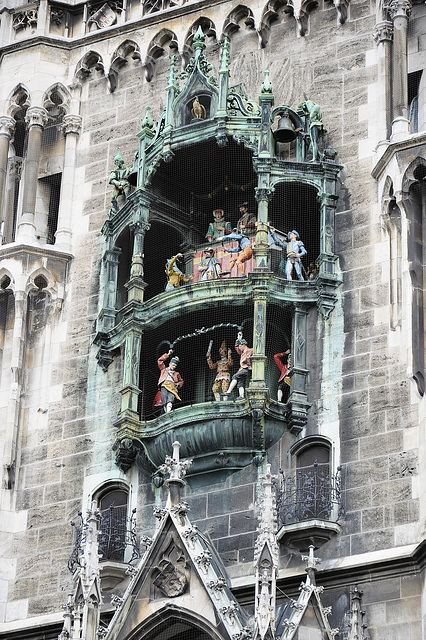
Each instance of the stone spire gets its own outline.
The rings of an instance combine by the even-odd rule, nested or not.
[[[254,638],[275,638],[275,618],[276,584],[278,565],[278,545],[276,539],[276,517],[275,498],[273,488],[273,477],[271,473],[271,465],[267,464],[267,474],[260,476],[262,496],[260,500],[260,510],[258,535],[255,546],[255,555],[254,559],[256,584],[255,599],[255,629]]]
[[[77,541],[79,545],[77,553],[77,568],[74,574],[74,580],[76,584],[73,594],[70,594],[67,604],[65,605],[64,626],[59,638],[69,638],[69,640],[76,640],[82,638],[86,640],[97,640],[97,633],[100,617],[101,596],[98,543],[100,515],[94,500],[87,512],[87,519],[82,522]]]

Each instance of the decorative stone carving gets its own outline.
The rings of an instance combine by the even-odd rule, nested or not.
[[[160,590],[162,594],[168,597],[176,597],[183,594],[186,591],[189,581],[185,571],[185,556],[183,550],[173,541],[163,555],[161,559],[155,567],[152,573],[152,584]]]
[[[178,516],[180,520],[181,526],[185,526],[185,517],[188,511],[190,510],[187,502],[183,501],[176,505],[171,508],[171,512]]]
[[[208,567],[210,566],[212,557],[211,552],[207,550],[204,550],[200,555],[195,558],[196,563],[197,563],[205,574],[209,573],[208,572]]]
[[[28,27],[33,28],[37,28],[38,9],[32,9],[25,11],[21,11],[14,14],[12,23],[13,29],[17,32]]]
[[[14,132],[16,122],[13,117],[7,116],[1,116],[0,119],[0,135],[6,136],[9,140],[12,136]]]
[[[188,541],[192,549],[195,549],[194,541],[196,540],[199,534],[197,525],[192,525],[191,527],[184,531],[183,535]]]
[[[393,26],[392,22],[388,21],[382,21],[384,22],[377,23],[374,30],[373,35],[374,40],[377,45],[383,42],[388,41],[392,41],[393,37]]]
[[[65,16],[65,11],[61,9],[53,7],[51,7],[50,12],[50,21],[51,25],[60,26],[61,26]]]
[[[408,19],[411,14],[412,6],[411,0],[392,0],[389,5],[389,17],[393,20],[397,17],[404,17]]]
[[[48,114],[46,110],[42,107],[38,107],[30,107],[27,111],[25,118],[25,122],[30,129],[35,126],[45,127],[48,121]]]
[[[220,595],[221,593],[227,585],[226,581],[222,576],[218,576],[220,577],[215,581],[210,581],[207,585],[213,592],[216,598],[216,599],[220,599]]]
[[[70,134],[80,135],[82,120],[81,116],[69,114],[64,116],[63,120],[62,129],[65,135]]]

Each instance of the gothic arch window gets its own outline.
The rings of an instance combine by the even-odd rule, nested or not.
[[[221,640],[217,633],[209,629],[200,621],[192,622],[190,612],[181,610],[176,616],[176,612],[167,611],[161,611],[157,618],[148,622],[141,634],[137,636],[138,640]]]
[[[109,483],[98,490],[93,496],[96,501],[101,517],[100,527],[101,533],[99,537],[99,552],[102,556],[101,561],[105,561],[124,562],[129,526],[129,518],[128,514],[129,506],[129,488],[123,483]]]

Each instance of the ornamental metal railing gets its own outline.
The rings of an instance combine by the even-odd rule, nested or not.
[[[129,564],[134,560],[142,557],[136,535],[136,521],[135,516],[136,508],[132,511],[131,515],[127,517],[127,505],[117,506],[111,505],[109,508],[99,511],[99,524],[98,549],[100,562],[108,561],[123,562]],[[81,566],[81,560],[84,548],[88,526],[87,520],[83,520],[82,513],[78,512],[80,523],[70,522],[75,529],[75,545],[68,562],[69,571],[74,572],[77,566]]]
[[[320,520],[332,522],[337,522],[343,518],[345,513],[341,494],[341,467],[338,467],[334,475],[330,474],[330,468],[328,464],[320,464],[316,462],[312,466],[300,468],[296,471],[296,475],[285,475],[284,471],[280,468],[280,477],[276,485],[276,497],[277,513],[279,526],[293,524],[310,520]]]

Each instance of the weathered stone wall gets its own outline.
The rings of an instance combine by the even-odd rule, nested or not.
[[[305,93],[321,105],[327,130],[325,143],[337,150],[339,161],[344,165],[336,223],[336,249],[343,277],[342,297],[329,320],[318,319],[309,334],[317,359],[309,355],[311,404],[308,432],[329,436],[334,443],[336,464],[343,464],[347,515],[341,533],[320,550],[325,568],[345,566],[350,577],[351,556],[357,555],[357,565],[385,561],[394,548],[407,555],[420,540],[418,493],[418,399],[407,373],[409,356],[405,338],[389,329],[389,247],[381,225],[375,183],[370,173],[377,120],[377,67],[372,32],[376,16],[370,2],[352,0],[348,22],[337,26],[335,8],[328,2],[311,13],[307,35],[297,38],[295,20],[281,9],[271,27],[266,47],[260,50],[256,33],[243,23],[231,38],[231,84],[243,82],[250,97],[257,99],[265,68],[270,70],[276,105],[287,104],[295,109]],[[50,315],[37,336],[27,335],[25,385],[19,434],[20,460],[12,500],[3,498],[2,508],[6,518],[5,555],[9,569],[2,575],[3,594],[0,602],[5,622],[41,614],[52,615],[65,600],[71,581],[65,565],[72,547],[72,530],[68,524],[102,480],[125,477],[115,466],[112,446],[115,436],[113,424],[120,406],[121,360],[118,355],[105,374],[96,363],[93,342],[99,299],[99,271],[105,241],[100,231],[110,205],[110,188],[106,185],[116,151],[121,153],[127,166],[132,162],[145,105],[150,104],[154,118],[164,109],[168,62],[165,54],[157,60],[152,81],[147,83],[141,62],[131,60],[120,70],[117,89],[110,94],[104,72],[93,69],[83,83],[80,115],[84,121],[78,145],[73,233],[74,258],[70,264],[62,309]],[[256,525],[256,498],[257,468],[253,465],[231,476],[225,483],[186,491],[191,520],[212,539],[235,582],[251,576]],[[367,574],[357,577],[364,590],[372,640],[397,638],[403,626],[407,640],[418,639],[420,586],[416,578],[392,578],[365,585]],[[2,104],[17,81],[28,82],[37,99],[55,79],[68,84],[87,46],[61,53],[62,65],[56,59],[59,49],[44,46],[42,60],[29,62],[29,52],[10,52],[2,63],[5,75],[16,69],[2,91]],[[148,475],[133,469],[126,478],[133,484],[139,531],[151,535],[155,522],[151,508],[164,500],[163,489],[153,489]],[[199,13],[187,14],[125,34],[139,43],[143,52],[162,25],[176,32],[180,45]],[[275,471],[288,462],[288,450],[296,437],[288,435],[267,453]],[[90,44],[107,60],[124,38],[113,32]],[[282,552],[282,578],[304,572],[297,552]],[[233,6],[228,2],[207,7],[205,15],[215,22],[217,33]],[[2,412],[7,405],[7,375],[3,373]],[[208,46],[217,70],[217,45],[212,37]]]

